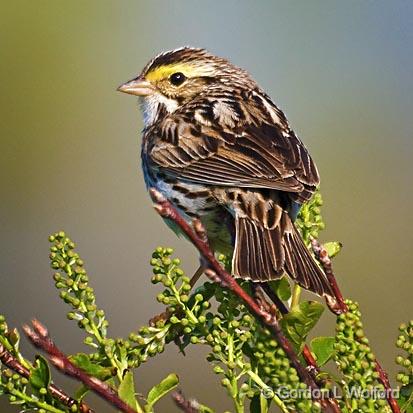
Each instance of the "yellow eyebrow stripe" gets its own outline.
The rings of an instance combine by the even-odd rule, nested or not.
[[[158,67],[148,72],[145,77],[148,81],[155,82],[167,78],[174,73],[179,72],[183,73],[186,77],[190,77],[195,76],[200,72],[194,65],[182,63],[182,64],[177,63],[177,64],[166,65]]]

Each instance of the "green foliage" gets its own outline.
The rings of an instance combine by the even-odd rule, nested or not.
[[[47,361],[43,357],[38,355],[35,360],[34,366],[31,370],[30,381],[31,386],[35,389],[39,390],[43,388],[47,389],[50,384],[51,380],[51,375],[49,367]]]
[[[404,323],[399,326],[399,331],[400,333],[397,339],[396,344],[397,348],[401,350],[402,354],[399,354],[396,358],[396,362],[401,368],[397,375],[396,379],[402,385],[400,393],[401,393],[400,400],[403,411],[410,413],[413,413],[413,334],[413,321],[411,321],[407,324]]]
[[[335,350],[334,346],[335,342],[335,337],[315,337],[311,342],[310,348],[314,355],[317,361],[318,366],[322,367],[325,364],[335,355]]]
[[[173,257],[173,249],[158,247],[153,253],[150,262],[152,269],[152,282],[162,287],[156,298],[163,307],[163,313],[125,338],[112,338],[108,332],[109,323],[103,309],[99,307],[82,259],[76,251],[74,243],[62,231],[50,236],[51,248],[50,258],[55,285],[64,303],[69,306],[68,319],[75,321],[84,334],[84,341],[87,351],[69,356],[71,361],[90,375],[107,382],[117,391],[120,398],[140,413],[154,413],[158,401],[169,394],[178,384],[178,376],[172,373],[153,386],[145,398],[134,383],[134,373],[141,365],[164,351],[166,345],[177,345],[183,356],[188,346],[201,345],[208,349],[207,361],[233,404],[235,412],[265,413],[271,411],[310,413],[322,411],[319,404],[312,401],[308,390],[282,349],[267,329],[250,314],[240,299],[230,291],[214,283],[206,282],[195,290],[191,290],[190,281],[181,268],[179,259]],[[374,357],[364,332],[358,305],[348,300],[349,312],[337,317],[335,336],[312,338],[310,348],[321,370],[316,377],[323,393],[335,390],[342,413],[357,412],[391,412],[386,401],[373,393],[358,395],[357,391],[382,389]],[[17,330],[8,328],[4,318],[0,315],[0,345],[30,372],[29,380],[1,365],[0,393],[22,410],[59,413],[76,412],[77,405],[70,408],[53,398],[50,391],[51,373],[45,358],[37,357],[33,363],[24,358],[19,349],[20,338]],[[287,277],[269,283],[272,289],[283,301],[291,300],[290,312],[279,320],[283,331],[300,355],[309,336],[323,313],[324,305],[317,301],[300,301],[300,289],[295,286],[291,288]],[[413,363],[413,323],[401,326],[397,346],[404,352],[395,359],[402,369],[396,377],[402,386],[400,400],[406,412],[412,413]],[[321,196],[318,192],[301,210],[297,224],[307,244],[325,227],[320,214]],[[338,242],[328,242],[325,246],[331,258],[340,252],[341,246]],[[81,386],[74,396],[79,403],[89,390]],[[224,266],[230,267],[230,258],[223,256],[219,259]],[[199,412],[214,413],[206,406],[199,404]],[[242,287],[251,293],[249,282],[242,282]]]
[[[302,205],[296,221],[296,225],[300,231],[302,236],[307,245],[310,241],[311,236],[312,237],[317,239],[319,237],[319,233],[325,228],[325,224],[323,221],[321,214],[321,207],[323,204],[322,195],[317,191],[310,200],[306,204]]]
[[[179,380],[177,374],[170,374],[158,384],[151,389],[148,393],[147,399],[147,403],[145,407],[145,411],[152,411],[154,404],[158,402],[162,398],[172,390],[178,386]]]
[[[375,392],[379,392],[385,389],[378,379],[380,374],[376,371],[376,364],[375,357],[369,345],[369,341],[364,332],[359,309],[358,304],[346,299],[349,310],[348,312],[337,317],[336,328],[335,352],[334,359],[338,368],[341,372],[343,376],[345,401],[345,407],[350,411],[382,412],[383,413],[390,411],[384,398],[374,396]],[[365,390],[371,391],[373,397],[357,397],[356,393]]]
[[[289,313],[284,316],[281,321],[281,324],[286,335],[290,340],[291,344],[295,345],[295,349],[300,352],[305,342],[307,336],[317,323],[321,316],[324,310],[324,307],[321,303],[313,301],[304,301],[291,309]]]
[[[118,394],[121,399],[131,407],[138,411],[139,407],[135,395],[135,389],[133,373],[128,370],[124,375],[123,379],[120,384],[118,388]]]
[[[70,411],[57,400],[52,398],[49,389],[51,378],[50,370],[47,362],[43,357],[37,356],[33,364],[22,357],[19,348],[19,336],[16,330],[10,330],[7,324],[4,316],[0,315],[0,342],[1,346],[16,358],[23,367],[30,371],[30,377],[29,379],[16,372],[13,371],[0,364],[0,395],[7,397],[10,404],[17,405],[20,411],[31,410],[35,410],[43,413],[47,412],[58,413]]]

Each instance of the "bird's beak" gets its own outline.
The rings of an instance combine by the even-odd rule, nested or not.
[[[148,82],[144,77],[138,77],[127,82],[118,87],[117,90],[124,93],[140,96],[148,96],[154,93],[154,89],[150,82]]]

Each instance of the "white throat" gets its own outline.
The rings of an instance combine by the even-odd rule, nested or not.
[[[176,100],[168,98],[161,94],[155,93],[155,94],[141,98],[140,101],[143,114],[144,126],[147,127],[153,124],[158,111],[161,105],[165,108],[168,113],[173,113],[178,107],[178,103]]]

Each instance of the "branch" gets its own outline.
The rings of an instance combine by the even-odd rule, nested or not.
[[[400,413],[401,411],[399,406],[396,400],[393,398],[391,386],[388,377],[387,373],[386,373],[376,358],[375,363],[375,368],[379,376],[378,378],[384,387],[386,391],[385,390],[386,399],[393,413]]]
[[[91,377],[72,363],[65,354],[60,351],[50,337],[46,328],[37,320],[32,320],[33,329],[27,325],[23,325],[23,329],[26,335],[34,346],[42,350],[47,354],[49,359],[54,366],[63,373],[80,381],[91,390],[120,410],[125,413],[137,413],[134,409],[129,406],[119,398],[116,391],[105,383],[94,377]]]
[[[235,279],[227,272],[222,267],[216,259],[208,244],[205,231],[200,221],[195,220],[192,227],[187,223],[169,201],[153,188],[149,190],[155,204],[154,208],[161,216],[174,222],[187,236],[192,243],[198,250],[202,258],[208,265],[209,269],[205,271],[206,275],[213,281],[219,283],[223,286],[228,288],[240,298],[250,310],[270,331],[293,365],[303,383],[307,385],[311,392],[312,396],[315,394],[320,394],[320,389],[313,377],[309,372],[301,363],[292,346],[286,338],[276,317],[262,308],[253,298],[242,289]],[[340,412],[336,405],[328,402],[328,400],[322,398],[318,398],[314,400],[319,402],[325,412]]]
[[[78,406],[80,413],[95,413],[86,403],[82,402],[78,402],[67,394],[64,391],[53,384],[50,384],[48,388],[52,396],[66,406],[70,408],[75,405]],[[30,379],[30,371],[25,367],[0,343],[0,360],[2,364],[3,364],[23,377]]]
[[[341,313],[348,311],[348,307],[345,303],[342,295],[333,272],[332,266],[332,262],[330,258],[326,249],[321,245],[317,239],[313,238],[311,240],[311,245],[314,253],[317,259],[320,263],[324,271],[336,298],[336,302],[333,302],[326,297],[326,300],[329,307],[335,312],[334,309],[338,307]]]

